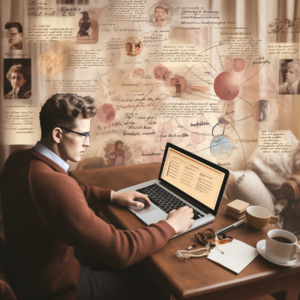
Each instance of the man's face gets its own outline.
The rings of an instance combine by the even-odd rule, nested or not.
[[[10,81],[13,88],[18,87],[20,88],[28,81],[23,78],[23,74],[21,73],[16,72],[12,72],[11,74],[11,78]]]
[[[117,149],[120,150],[122,149],[122,144],[120,143],[117,144]]]
[[[22,33],[19,33],[18,28],[14,27],[11,28],[6,30],[6,35],[8,39],[9,45],[11,47],[19,45],[22,40]]]
[[[164,19],[166,15],[166,11],[164,9],[160,8],[156,8],[155,11],[155,16],[156,20],[164,20]]]
[[[288,67],[287,67],[285,76],[286,76],[285,80],[287,80],[285,81],[291,84],[295,82],[298,78],[298,72],[297,67],[292,64]]]
[[[126,47],[126,49],[127,53],[131,53],[132,51],[132,45],[131,44],[127,44]]]
[[[62,130],[62,134],[59,145],[59,151],[62,159],[66,161],[69,160],[73,162],[77,162],[80,161],[82,156],[86,150],[86,148],[90,146],[90,140],[89,136],[83,143],[85,137],[72,132],[66,130]],[[77,117],[75,123],[76,127],[71,130],[81,133],[89,133],[90,129],[90,123],[93,118],[85,119],[81,118],[83,117]]]

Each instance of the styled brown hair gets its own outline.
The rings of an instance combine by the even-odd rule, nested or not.
[[[4,27],[6,28],[4,29],[10,29],[14,27],[17,28],[19,33],[22,33],[23,32],[22,27],[22,25],[18,22],[7,22]]]
[[[6,75],[6,77],[10,82],[11,78],[11,73],[15,72],[18,73],[22,73],[24,79],[27,80],[29,79],[29,74],[26,68],[25,68],[20,64],[18,65],[14,65],[11,67]]]
[[[56,94],[51,96],[44,104],[40,112],[40,124],[42,133],[42,137],[47,137],[50,132],[56,127],[63,127],[73,130],[75,127],[75,119],[80,116],[85,119],[94,117],[97,110],[94,104],[94,100],[92,97],[88,96],[83,97],[76,94],[67,93],[65,94]]]

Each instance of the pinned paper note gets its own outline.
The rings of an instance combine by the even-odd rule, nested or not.
[[[213,261],[229,269],[238,274],[259,254],[256,248],[250,246],[245,243],[235,239],[231,242],[221,245],[217,245],[218,249],[214,248],[211,250],[207,258],[208,259]],[[221,251],[224,253],[222,255]]]

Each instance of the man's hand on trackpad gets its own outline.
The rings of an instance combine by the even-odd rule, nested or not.
[[[146,205],[151,205],[151,202],[147,195],[140,193],[136,191],[132,191],[116,192],[114,190],[113,195],[113,202],[115,202],[122,206],[140,207],[144,207]]]

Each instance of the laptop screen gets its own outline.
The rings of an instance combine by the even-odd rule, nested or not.
[[[208,208],[214,211],[218,202],[221,190],[224,190],[223,183],[227,181],[228,175],[228,170],[222,168],[195,155],[168,143],[166,150],[160,175],[160,179],[170,184],[174,187],[183,192]]]

